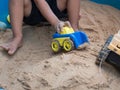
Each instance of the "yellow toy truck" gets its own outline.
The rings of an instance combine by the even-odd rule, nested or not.
[[[114,35],[111,35],[107,40],[99,53],[98,58],[96,62],[96,64],[100,64],[100,62],[105,62],[105,61],[115,66],[120,68],[120,31],[118,31],[118,33]]]
[[[53,35],[53,39],[51,45],[51,47],[54,52],[58,52],[62,50],[63,49],[68,52],[69,51],[73,50],[75,47],[76,49],[81,47],[84,46],[86,46],[84,45],[89,43],[89,41],[87,36],[84,32],[80,31],[82,30],[74,32],[73,28],[72,28],[68,26],[64,26],[61,31],[62,32],[58,33],[57,32],[54,34]]]

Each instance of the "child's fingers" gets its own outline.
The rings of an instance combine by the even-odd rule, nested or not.
[[[67,26],[68,27],[72,27],[69,21],[65,21],[64,23],[64,21],[60,21],[56,26],[57,31],[59,34],[62,30],[62,28]]]
[[[65,24],[65,26],[71,27],[71,25],[69,21],[66,21]]]

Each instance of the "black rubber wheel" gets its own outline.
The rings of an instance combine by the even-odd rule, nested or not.
[[[99,53],[98,57],[95,63],[98,64],[100,64],[101,61],[104,62],[109,54],[110,52],[109,48],[108,50],[108,45],[109,45],[113,37],[112,35],[110,36],[109,36],[104,45]]]

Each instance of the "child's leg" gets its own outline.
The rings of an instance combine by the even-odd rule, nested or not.
[[[80,17],[79,12],[80,14],[80,0],[57,0],[57,3],[58,7],[61,11],[65,9],[66,8],[67,8],[69,20],[74,30],[78,30],[78,26]]]
[[[67,8],[68,12],[69,20],[71,24],[74,29],[74,30],[78,30],[79,21],[80,17],[79,15],[80,9],[80,0],[67,0]]]
[[[24,15],[29,16],[29,15],[31,11],[31,4],[30,0],[10,0],[9,7],[10,5],[10,14],[12,29],[13,33],[13,37],[12,41],[8,43],[1,46],[3,48],[8,51],[8,54],[13,55],[11,54],[15,54],[14,53],[18,48],[19,47],[21,46],[22,38],[22,29],[23,17]]]
[[[30,10],[27,8],[31,6],[27,4],[29,3],[30,5],[30,0],[10,0],[10,5],[9,3],[10,7],[10,15],[12,28],[14,37],[16,38],[17,37],[22,37],[22,29],[23,17],[25,13],[26,15],[31,12],[30,11]],[[27,11],[28,9],[28,13],[25,12],[25,9]]]

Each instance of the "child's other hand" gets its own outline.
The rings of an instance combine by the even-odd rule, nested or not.
[[[55,27],[55,28],[59,34],[61,32],[62,28],[66,26],[71,27],[71,25],[69,21],[64,21],[66,22],[62,21],[58,22],[58,23]]]

